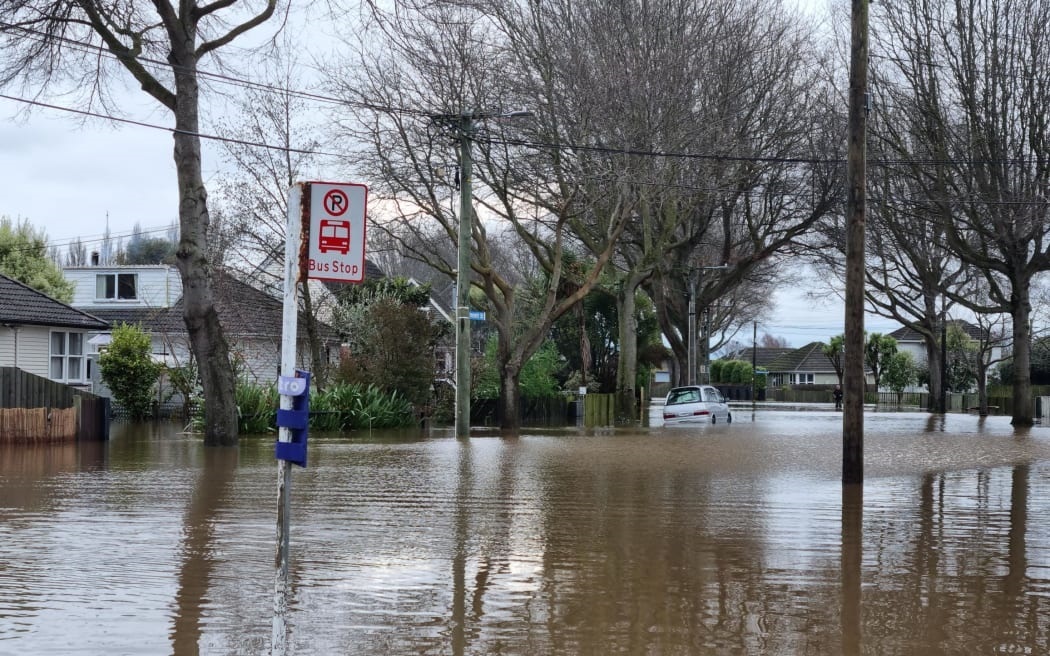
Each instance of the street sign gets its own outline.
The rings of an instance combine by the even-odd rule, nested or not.
[[[470,310],[469,313],[469,319],[477,321],[484,321],[486,317],[486,313],[484,311]]]
[[[367,187],[362,184],[311,182],[306,184],[309,189],[310,207],[308,222],[309,229],[305,232],[309,241],[307,271],[308,278],[344,282],[362,282],[364,278],[365,228],[365,218],[367,201]]]

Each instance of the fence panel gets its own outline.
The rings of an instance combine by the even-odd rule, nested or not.
[[[609,426],[615,424],[615,412],[616,406],[614,394],[587,394],[584,398],[584,426]]]
[[[16,367],[0,367],[0,416],[5,417],[0,425],[0,437],[5,441],[74,440],[84,436],[83,426],[87,424],[96,428],[90,431],[91,439],[108,439],[108,404],[94,394],[26,372]]]

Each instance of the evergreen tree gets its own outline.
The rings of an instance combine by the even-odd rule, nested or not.
[[[60,268],[49,258],[46,231],[34,229],[27,220],[14,221],[8,217],[0,217],[0,273],[19,281],[57,300],[67,303],[72,302],[74,285],[65,279]]]

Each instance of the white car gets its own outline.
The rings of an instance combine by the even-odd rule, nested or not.
[[[727,401],[715,387],[704,385],[695,385],[673,388],[668,392],[663,411],[664,425],[671,425],[689,423],[710,423],[714,424],[720,422],[731,423],[732,417]]]

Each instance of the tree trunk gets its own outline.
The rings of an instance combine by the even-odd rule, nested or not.
[[[638,417],[635,385],[637,377],[637,323],[635,297],[638,284],[629,278],[617,296],[619,355],[617,367],[617,413],[626,421],[634,423]]]
[[[1015,283],[1012,308],[1014,373],[1013,396],[1013,413],[1011,424],[1015,426],[1033,426],[1033,414],[1031,394],[1031,347],[1029,331],[1031,308],[1027,284]]]
[[[317,391],[322,391],[326,385],[327,375],[327,362],[322,353],[321,339],[319,333],[308,282],[303,282],[302,287],[303,310],[306,320],[306,328],[311,358],[312,375],[311,380],[316,387]]]
[[[192,53],[173,51],[170,58],[176,74],[176,95],[174,153],[180,199],[179,211],[180,239],[176,257],[183,284],[184,319],[199,369],[205,402],[205,445],[232,446],[238,442],[238,428],[234,372],[229,357],[230,350],[216,311],[212,269],[206,253],[210,222],[202,173],[199,131],[199,92],[196,76],[196,61]],[[185,46],[191,48],[195,40],[192,35],[186,35]]]
[[[989,414],[987,386],[987,371],[985,367],[981,366],[978,371],[977,382],[978,399],[979,415],[983,417]]]
[[[500,395],[499,399],[500,419],[500,426],[504,431],[515,433],[520,430],[521,422],[521,409],[519,399],[520,391],[519,384],[521,365],[516,363],[508,362],[501,365]]]
[[[940,344],[935,340],[931,342],[929,339],[925,339],[924,344],[926,351],[927,363],[929,382],[928,389],[929,393],[928,408],[930,412],[937,413],[944,413],[946,409],[942,405],[940,401],[942,397],[941,390],[944,383],[942,379],[941,356]]]

